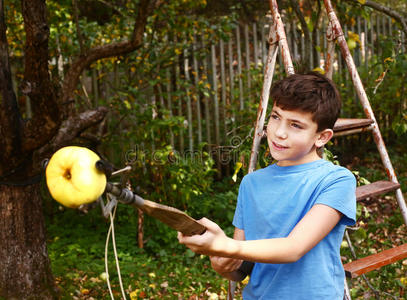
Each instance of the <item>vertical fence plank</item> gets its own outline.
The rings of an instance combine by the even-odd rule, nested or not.
[[[389,35],[392,36],[393,34],[393,25],[392,20],[389,16],[388,20],[389,30]]]
[[[177,103],[177,113],[180,118],[184,117],[183,112],[183,104],[182,97],[177,93],[181,90],[180,87],[180,83],[181,79],[180,74],[180,66],[179,55],[175,55],[175,92]],[[179,152],[182,153],[184,152],[184,124],[181,124],[180,128],[179,129]],[[176,39],[175,41],[178,47],[178,42]]]
[[[188,130],[188,134],[189,150],[191,155],[193,154],[194,148],[193,128],[192,115],[192,107],[190,93],[190,88],[187,86],[186,89],[187,110]],[[184,49],[184,71],[185,75],[186,83],[188,85],[190,84],[189,65],[188,49]]]
[[[337,68],[338,76],[337,75],[338,80],[337,85],[340,86],[341,86],[343,81],[342,74],[342,57],[340,51],[335,51],[335,55],[337,64]]]
[[[369,50],[370,57],[373,57],[375,52],[374,34],[374,20],[372,14],[370,17],[370,41],[369,46],[370,52]]]
[[[217,71],[216,64],[217,66],[216,55],[216,51],[215,46],[213,43],[211,46],[211,54],[212,76],[212,81],[213,95],[214,107],[215,129],[215,141],[216,147],[220,147],[220,138],[219,119],[219,107],[218,92],[217,75]]]
[[[227,109],[228,111],[227,102],[227,92],[226,81],[225,58],[225,47],[224,42],[221,38],[220,43],[220,56],[221,78],[221,92],[222,108],[223,130],[223,134],[222,136],[224,145],[227,141],[227,132],[228,128],[227,124],[228,118]],[[228,163],[226,163],[226,176],[230,176],[230,167]],[[221,153],[220,151],[220,160],[223,164],[225,162],[222,151]]]
[[[170,70],[168,67],[166,70],[166,83],[167,101],[167,105],[169,113],[169,117],[172,118],[173,118],[172,104],[171,85],[171,79]],[[170,126],[170,144],[173,150],[175,150],[174,146],[174,134],[172,129]]]
[[[268,33],[264,31],[264,23],[263,20],[260,24],[261,43],[262,47],[261,46],[262,54],[261,53],[262,57],[263,72],[265,69],[267,58],[268,53],[267,52],[267,41],[266,34],[268,37]]]
[[[220,51],[220,64],[221,74],[220,72],[221,78],[221,99],[222,107],[221,112],[222,110],[223,128],[223,135],[224,141],[226,141],[227,125],[227,115],[226,110],[227,112],[226,93],[227,93],[226,86],[225,62],[225,60],[224,41],[221,39],[219,43]]]
[[[375,48],[378,50],[376,52],[378,56],[381,56],[380,42],[381,28],[380,24],[381,24],[380,20],[380,16],[378,14],[375,19],[376,23],[376,29],[375,27],[376,37],[376,44]]]
[[[242,63],[241,50],[240,33],[240,29],[238,25],[236,28],[236,40],[238,69],[238,74],[239,92],[239,96],[240,110],[244,110],[243,93],[242,72]]]
[[[165,109],[164,98],[162,89],[161,84],[157,84],[158,95],[159,99],[160,107],[161,109]]]
[[[367,19],[366,21],[364,18],[363,22],[364,30],[364,49],[365,53],[364,62],[365,71],[369,70],[368,69],[369,53],[368,32]]]
[[[208,145],[208,149],[210,152],[211,146],[212,148],[211,135],[210,109],[209,105],[210,105],[208,96],[204,95],[204,99],[203,97],[204,103],[205,117],[206,137]],[[208,67],[207,58],[206,55],[203,59],[203,74],[206,76],[205,81],[207,81],[208,75],[207,77],[208,71]]]
[[[326,35],[327,29],[326,30],[327,26],[326,27],[325,22],[322,22],[322,35],[323,33],[322,42],[322,50],[324,54],[323,60],[324,58],[324,63],[326,62],[327,58],[327,50],[328,52],[327,45],[327,39]],[[335,71],[334,67],[332,65],[333,71]]]
[[[155,119],[157,115],[156,108],[156,96],[154,95],[152,95],[150,99],[151,99],[152,107],[152,120],[156,120]],[[156,149],[155,142],[155,136],[153,128],[151,128],[150,131],[151,145],[151,149],[152,153],[154,153]]]
[[[320,29],[315,29],[313,30],[317,30],[316,33],[316,39],[315,43],[316,51],[315,50],[316,56],[316,60],[315,67],[320,67],[321,69],[322,65],[321,62],[321,58],[320,54],[322,47],[321,43],[320,30],[322,29],[318,28]]]
[[[297,29],[295,21],[292,21],[292,28],[290,36],[292,37],[293,43],[293,60],[295,61],[299,59],[298,44],[298,42]]]
[[[291,34],[286,34],[287,41],[288,47],[292,53],[293,50],[293,46],[294,47],[292,39],[293,35]],[[287,33],[291,33],[292,31],[291,23],[286,22],[288,23],[284,23],[285,27],[285,32]]]
[[[309,52],[310,54],[310,63],[311,61],[310,66],[312,70],[315,66],[314,57],[314,52],[313,39],[313,35],[311,31],[310,34],[310,44],[308,46],[310,50]]]
[[[247,87],[249,92],[251,88],[250,63],[250,46],[248,25],[246,23],[244,26],[245,45],[245,63],[246,73],[245,71],[247,78],[246,77],[247,82]]]
[[[198,137],[198,144],[201,144],[203,140],[202,139],[202,125],[201,116],[200,91],[198,90],[199,84],[199,74],[200,74],[198,65],[197,54],[198,56],[197,49],[197,43],[196,36],[194,36],[193,51],[193,67],[194,71],[193,74],[194,76],[195,92],[193,96],[195,100],[196,106],[197,123]]]
[[[346,90],[349,88],[349,75],[347,71],[348,70],[344,70],[344,83]],[[344,26],[344,35],[347,40],[348,37],[348,27],[346,23]],[[341,57],[342,65],[342,67],[346,68],[346,64],[340,52],[338,53],[338,57]]]
[[[212,82],[213,94],[214,108],[215,130],[215,158],[216,164],[218,171],[218,178],[221,178],[222,171],[220,161],[220,148],[221,144],[220,141],[219,110],[218,89],[217,68],[216,49],[214,43],[211,46],[211,54],[212,76]]]
[[[232,118],[233,130],[235,127],[235,122],[236,118],[235,113],[233,108],[234,106],[234,69],[233,65],[234,61],[233,52],[232,39],[230,38],[228,42],[228,57],[229,77],[229,106],[231,107],[232,111]]]
[[[362,34],[361,24],[361,20],[359,17],[356,19],[357,25],[357,33],[362,44],[363,44],[362,39],[363,39]],[[357,47],[358,61],[358,66],[361,66],[363,62],[362,53],[361,54],[362,46],[361,44],[360,47]]]
[[[258,49],[258,41],[257,36],[258,38],[257,31],[257,24],[255,23],[254,22],[252,26],[253,28],[253,39],[254,55],[254,59],[255,67],[259,66],[258,65],[259,52]]]

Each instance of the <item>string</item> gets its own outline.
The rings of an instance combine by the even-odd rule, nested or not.
[[[123,286],[120,269],[118,257],[117,252],[115,237],[114,225],[114,221],[116,213],[117,205],[114,207],[113,216],[111,212],[109,212],[110,220],[110,224],[107,237],[105,249],[105,268],[107,276],[107,282],[110,295],[113,300],[114,300],[114,297],[111,288],[108,270],[108,246],[110,238],[110,235],[112,235],[112,241],[115,260],[121,291],[124,300],[126,300],[126,295]],[[107,196],[108,200],[109,202],[109,196],[108,198]]]

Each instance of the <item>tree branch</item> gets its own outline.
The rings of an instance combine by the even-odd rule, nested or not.
[[[160,1],[155,0],[141,0],[139,6],[135,23],[131,39],[129,40],[96,47],[90,49],[74,61],[67,72],[62,86],[62,106],[72,102],[74,98],[74,92],[77,86],[80,76],[84,70],[97,60],[109,57],[124,55],[133,52],[141,46],[143,41],[143,36],[148,17]],[[73,113],[70,111],[69,115]]]
[[[38,162],[45,157],[48,157],[54,152],[61,147],[69,145],[74,139],[87,129],[101,122],[105,117],[108,111],[107,107],[98,107],[98,108],[91,110],[86,111],[71,117],[64,121],[62,123],[58,132],[50,142],[36,152],[34,157],[34,161]]]
[[[406,18],[396,11],[388,7],[370,0],[366,0],[364,4],[362,4],[357,0],[347,0],[347,1],[352,3],[353,4],[361,5],[370,7],[389,16],[393,18],[399,22],[405,35],[407,36],[407,23]]]

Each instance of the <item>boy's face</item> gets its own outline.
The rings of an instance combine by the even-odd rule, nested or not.
[[[317,133],[318,126],[312,119],[312,114],[307,112],[284,110],[274,104],[267,127],[267,139],[270,152],[273,158],[278,161],[278,166],[292,166],[314,161],[320,159],[317,153],[317,148],[322,146],[327,143],[332,136],[333,132],[329,128]]]

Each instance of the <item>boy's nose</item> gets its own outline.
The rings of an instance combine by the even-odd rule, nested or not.
[[[285,129],[283,125],[281,125],[276,128],[275,135],[279,138],[283,139],[287,138],[287,134]]]

